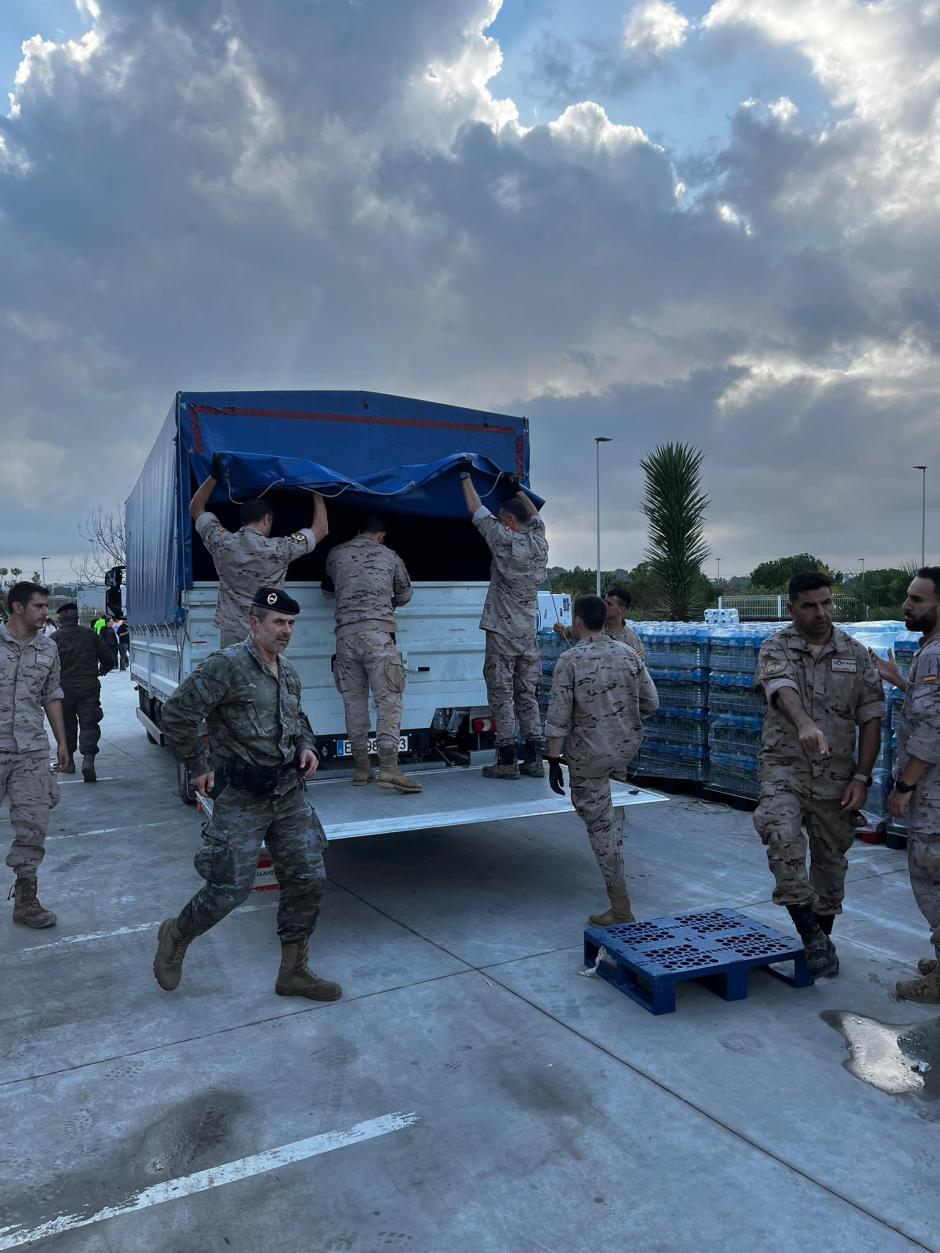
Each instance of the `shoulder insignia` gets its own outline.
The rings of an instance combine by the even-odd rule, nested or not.
[[[938,676],[935,674],[931,674],[924,677],[922,681],[923,684],[932,683],[936,683],[938,680]]]
[[[787,663],[782,660],[771,659],[766,662],[763,668],[765,676],[772,677],[784,673],[787,667]]]
[[[300,532],[296,532],[290,536],[291,540],[299,542],[302,541],[306,542],[308,537]]]

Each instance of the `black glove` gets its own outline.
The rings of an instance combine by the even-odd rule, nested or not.
[[[507,486],[512,493],[519,493],[522,489],[520,482],[515,476],[510,476],[507,480]]]
[[[565,795],[564,778],[562,767],[562,759],[559,757],[546,757],[549,764],[549,783],[552,790],[559,795]]]
[[[326,592],[335,592],[335,586],[332,579],[328,574],[324,573],[321,578],[321,591]]]
[[[212,477],[218,481],[223,477],[225,470],[224,458],[225,454],[219,453],[215,453],[213,456],[211,470]]]

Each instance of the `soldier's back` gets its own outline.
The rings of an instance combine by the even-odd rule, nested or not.
[[[95,633],[91,628],[75,624],[61,627],[50,637],[58,650],[62,682],[71,685],[97,681],[98,673],[98,652]]]
[[[377,629],[394,630],[394,608],[395,577],[400,558],[384,544],[362,535],[332,549],[328,555],[326,570],[333,581],[336,606],[336,630]]]

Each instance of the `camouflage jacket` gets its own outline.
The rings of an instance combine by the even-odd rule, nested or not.
[[[817,656],[793,625],[768,638],[761,647],[757,661],[754,689],[767,700],[759,760],[759,776],[762,782],[779,782],[797,792],[813,799],[839,799],[856,769],[856,728],[873,719],[882,720],[886,708],[882,683],[864,647],[837,627]],[[795,690],[808,717],[823,731],[830,747],[830,757],[811,756],[801,747],[797,730],[772,699],[782,689]]]
[[[917,782],[908,814],[909,834],[940,836],[940,633],[927,639],[915,656],[909,676],[901,712],[901,723],[897,733],[897,750],[896,775],[900,774],[911,757],[927,762],[928,768]]]
[[[301,705],[301,684],[296,669],[283,657],[278,658],[278,678],[267,669],[250,640],[245,640],[211,655],[183,681],[162,709],[161,726],[171,749],[196,778],[226,758],[238,758],[254,766],[278,766],[290,764],[302,749],[315,749],[315,735]],[[208,726],[209,749],[207,754],[200,732],[200,723],[205,720]]]
[[[214,622],[220,629],[248,631],[249,606],[259,586],[283,587],[289,563],[315,550],[316,541],[311,529],[303,529],[290,536],[266,537],[247,527],[233,533],[226,530],[211,512],[205,511],[195,520],[195,529],[214,561],[220,582],[219,593]]]
[[[43,720],[43,706],[52,701],[63,699],[58,652],[52,638],[39,634],[22,644],[8,631],[6,625],[0,624],[0,751],[15,752],[31,752],[48,751],[49,743]]]
[[[501,634],[515,641],[525,641],[535,635],[537,623],[537,594],[547,577],[548,546],[543,520],[537,515],[530,518],[521,532],[510,531],[482,505],[474,514],[472,519],[490,549],[492,556],[490,583],[480,623],[481,629]]]
[[[545,729],[546,737],[567,737],[566,757],[576,773],[588,776],[601,775],[632,760],[639,748],[643,733],[643,721],[656,711],[660,702],[655,686],[644,664],[629,647],[602,634],[579,642],[559,658],[555,668]]]
[[[612,631],[605,626],[604,631],[610,638],[627,645],[634,650],[641,659],[644,657],[645,651],[644,645],[632,627],[625,623],[621,627]]]
[[[62,685],[73,689],[88,688],[95,691],[98,687],[98,678],[115,668],[115,656],[102,637],[90,628],[76,624],[60,627],[51,637],[58,650]]]
[[[395,632],[395,608],[410,602],[413,593],[409,575],[401,558],[387,546],[361,534],[354,539],[331,549],[327,557],[325,571],[334,584],[336,634],[370,630]]]

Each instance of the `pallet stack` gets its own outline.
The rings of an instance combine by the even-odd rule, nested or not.
[[[639,775],[705,783],[708,772],[707,715],[710,629],[705,623],[639,623],[637,629],[645,649],[645,661],[659,693],[660,709],[647,723],[643,742],[635,764],[635,772]]]

